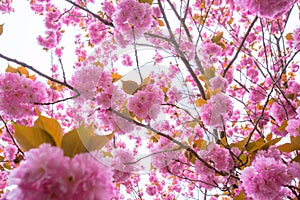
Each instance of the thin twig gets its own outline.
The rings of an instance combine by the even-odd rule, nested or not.
[[[223,75],[224,78],[226,74],[229,69],[237,58],[240,52],[241,51],[246,40],[251,31],[251,30],[253,27],[258,18],[258,16],[256,16],[249,27],[244,37],[243,38],[242,42],[241,42],[239,47],[235,55],[231,61],[225,69]]]
[[[2,116],[0,114],[0,118],[2,122],[3,122],[7,132],[9,135],[12,141],[17,148],[20,153],[24,156],[24,153],[20,148],[16,142],[13,136],[8,127],[6,122],[4,120]]]

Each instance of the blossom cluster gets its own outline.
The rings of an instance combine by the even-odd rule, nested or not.
[[[18,119],[27,117],[35,114],[34,103],[42,103],[46,101],[47,97],[46,86],[42,83],[38,81],[34,81],[28,78],[24,75],[20,75],[17,73],[12,73],[8,72],[4,74],[0,74],[0,111],[4,112],[8,116],[12,118]]]
[[[261,16],[266,17],[275,18],[279,15],[290,9],[294,1],[292,0],[235,0],[236,3],[241,6],[241,7],[246,9],[252,13],[258,14]]]
[[[259,200],[268,199],[282,199],[282,197],[287,196],[290,191],[283,186],[289,185],[294,178],[300,176],[300,167],[299,163],[292,162],[288,166],[283,163],[280,157],[280,152],[272,147],[271,149],[267,151],[259,152],[251,166],[245,168],[242,172],[240,177],[242,185],[245,190],[247,197]]]
[[[195,165],[195,171],[199,174],[202,185],[200,182],[200,186],[205,188],[208,189],[212,189],[214,185],[220,182],[219,178],[215,175],[215,171],[212,169],[215,169],[220,171],[229,172],[234,167],[234,163],[233,159],[228,150],[219,146],[215,144],[212,144],[208,145],[207,150],[201,150],[200,149],[199,154],[204,161],[208,163],[211,163],[212,168],[210,168],[203,163],[202,161],[198,160],[196,160]]]
[[[121,32],[126,32],[131,30],[131,28],[138,29],[147,29],[150,27],[152,19],[152,10],[149,4],[147,3],[140,3],[136,0],[123,0],[118,3],[118,4],[114,13],[112,17],[113,21],[114,24],[117,30]]]
[[[78,102],[82,102],[86,100],[90,100],[95,97],[96,92],[96,88],[102,72],[102,68],[90,65],[86,66],[84,66],[75,71],[74,75],[72,77],[72,81],[71,81],[75,89],[77,89],[80,94],[80,96],[75,100]]]
[[[163,102],[164,98],[164,94],[161,89],[157,86],[153,84],[150,84],[145,86],[142,90],[140,90],[133,95],[129,100],[127,106],[129,111],[133,112],[136,116],[142,119],[146,120],[155,119],[158,115],[160,111],[160,104]]]
[[[225,125],[227,119],[229,119],[232,114],[233,110],[232,102],[231,101],[229,97],[223,93],[219,93],[215,95],[214,95],[209,99],[207,103],[202,105],[200,109],[201,109],[201,118],[203,121],[205,125],[220,129]]]
[[[71,159],[63,155],[62,149],[46,144],[42,144],[38,149],[32,149],[25,153],[26,160],[22,161],[19,167],[12,171],[8,179],[8,185],[15,186],[17,187],[8,193],[6,199],[9,200],[21,199],[26,200],[54,199],[79,199],[102,200],[106,200],[110,199],[114,196],[113,192],[112,173],[110,169],[98,162],[89,154],[79,154]]]

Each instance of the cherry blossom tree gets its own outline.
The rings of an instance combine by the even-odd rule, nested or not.
[[[1,200],[77,199],[102,200],[119,199],[232,199],[236,200],[245,199],[300,199],[300,93],[299,70],[300,29],[295,22],[299,20],[299,0],[124,0],[32,0],[27,2],[31,11],[44,20],[44,33],[36,33],[38,48],[52,56],[54,61],[46,74],[40,67],[31,65],[28,61],[6,55],[6,52],[0,52],[0,58],[8,64],[0,75],[0,136]],[[3,15],[13,14],[16,1],[1,0],[0,9]],[[74,46],[72,66],[66,66],[63,61],[72,55],[64,50],[70,45]],[[62,41],[68,36],[73,44],[66,44]],[[5,30],[5,24],[0,26],[0,36]],[[73,39],[67,34],[74,31]]]

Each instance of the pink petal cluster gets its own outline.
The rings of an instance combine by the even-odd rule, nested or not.
[[[157,86],[153,84],[149,84],[142,89],[135,93],[129,100],[127,106],[129,111],[133,112],[136,116],[142,119],[146,120],[155,119],[159,113],[160,109],[160,104],[163,102],[164,98],[164,94],[161,89]]]
[[[229,172],[234,166],[234,162],[228,150],[224,148],[222,148],[218,145],[214,144],[210,144],[207,149],[208,150],[202,150],[198,153],[204,161],[205,161],[213,167],[218,170],[221,171]],[[200,180],[207,184],[200,184],[201,187],[205,187],[207,189],[212,189],[215,184],[220,182],[220,180],[215,176],[215,172],[213,169],[209,168],[203,163],[199,160],[196,160],[195,165],[195,170],[198,174],[200,178]]]
[[[203,121],[205,125],[213,127],[213,128],[222,129],[223,125],[225,125],[227,120],[229,119],[233,112],[233,108],[232,103],[229,97],[223,93],[218,93],[209,99],[207,104],[203,104],[200,109],[201,111],[201,118]]]
[[[270,157],[258,156],[254,161],[250,167],[246,167],[242,172],[240,178],[241,182],[247,196],[258,200],[266,200],[281,199],[280,197],[284,195],[285,190],[284,185],[290,184],[292,177],[289,175],[287,167],[279,160],[274,159],[276,158]]]
[[[222,148],[218,145],[214,144],[210,144],[207,149],[206,156],[207,157],[209,157],[211,162],[213,162],[214,167],[218,170],[220,171],[224,171],[229,172],[234,166],[234,162],[228,150],[224,148]]]
[[[90,42],[95,45],[100,43],[104,40],[107,33],[106,28],[106,26],[105,25],[101,23],[95,22],[96,23],[91,23],[89,26],[88,30],[89,32]]]
[[[107,200],[113,197],[112,173],[109,169],[98,162],[89,154],[81,154],[77,155],[72,159],[64,156],[62,149],[46,144],[42,144],[39,148],[31,150],[25,153],[26,160],[22,161],[19,167],[12,171],[8,179],[8,185],[15,186],[17,187],[7,194],[7,200],[23,199],[24,200],[57,199],[55,200],[68,199],[79,199],[102,200]]]
[[[257,86],[257,87],[250,90],[249,99],[251,103],[257,103],[261,101],[266,98],[266,90],[259,86]]]
[[[2,0],[0,3],[0,10],[2,13],[3,14],[12,12],[14,9],[13,10],[11,3],[13,2],[10,0]]]
[[[135,169],[135,165],[134,163],[135,159],[132,153],[127,150],[121,149],[119,149],[115,151],[113,160],[112,165],[113,169],[114,167],[114,172],[113,176],[114,182],[123,182],[127,180],[131,175],[131,171],[132,173]]]
[[[34,103],[43,103],[47,98],[46,87],[43,83],[26,78],[23,74],[21,77],[18,73],[8,73],[10,72],[4,74],[0,74],[0,111],[4,112],[8,117],[15,118],[25,118],[29,116],[35,115]]]
[[[112,77],[111,77],[109,72],[104,71],[100,74],[99,79],[99,80],[97,84],[97,89],[98,95],[97,93],[96,99],[97,105],[102,107],[104,109],[108,109],[111,105],[111,100],[114,87]]]
[[[244,8],[252,13],[254,13],[264,17],[276,18],[278,16],[279,18],[281,14],[282,14],[289,9],[290,9],[294,2],[293,0],[235,0],[236,3],[242,8]]]
[[[147,30],[150,26],[152,21],[152,11],[151,6],[147,3],[140,3],[136,0],[123,0],[118,3],[118,4],[114,13],[112,17],[113,21],[114,24],[117,30],[121,32],[126,32],[131,30],[131,28],[138,29],[143,29]]]
[[[200,51],[199,51],[201,58],[208,66],[212,64],[217,62],[218,60],[218,55],[220,55],[222,51],[222,48],[218,45],[214,43],[209,39],[207,39],[202,42]]]
[[[153,167],[163,171],[167,169],[169,169],[169,170],[174,166],[175,160],[179,158],[180,154],[180,152],[175,150],[176,148],[174,143],[170,142],[171,141],[165,138],[160,138],[160,139],[150,150],[152,154],[151,160]]]
[[[224,92],[225,92],[228,86],[228,82],[227,79],[224,78],[218,75],[213,78],[209,80],[210,84],[212,90],[217,90],[215,89],[221,88],[221,91]]]
[[[295,50],[295,51],[299,51],[300,49],[300,28],[296,28],[294,31],[292,37],[293,35],[293,41],[292,45]]]
[[[39,45],[40,45],[48,49],[50,49],[56,47],[59,42],[60,42],[62,37],[62,33],[60,31],[48,30],[46,31],[45,32],[46,36],[42,37],[43,36],[38,36],[37,40],[38,40]]]
[[[80,96],[74,100],[78,102],[83,102],[86,100],[91,100],[95,95],[97,85],[103,70],[99,67],[88,65],[89,66],[84,66],[78,69],[74,74],[71,81],[75,89],[79,90]]]

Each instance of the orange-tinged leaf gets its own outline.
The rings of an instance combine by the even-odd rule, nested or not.
[[[300,154],[299,154],[292,160],[299,163],[300,163]]]
[[[29,77],[29,73],[27,69],[25,67],[21,66],[17,68],[17,70],[21,76],[22,75],[24,74],[27,78]]]
[[[284,132],[285,131],[288,124],[288,121],[286,120],[284,120],[281,125],[281,126],[276,129],[282,132]]]
[[[18,70],[14,68],[9,65],[8,66],[6,69],[6,72],[14,73],[18,73]]]
[[[3,33],[3,28],[4,24],[1,24],[0,27],[0,37]]]
[[[165,25],[163,21],[159,19],[156,19],[157,22],[159,26],[164,26]]]
[[[296,136],[298,137],[291,137],[291,143],[287,143],[282,145],[278,147],[279,150],[283,152],[291,152],[296,150],[300,150],[300,136]]]
[[[24,151],[27,151],[32,148],[36,148],[40,146],[41,144],[45,143],[49,143],[54,146],[55,146],[55,142],[51,136],[44,130],[40,128],[36,127],[30,127],[14,124],[13,126],[15,131],[14,136],[16,140],[20,146]]]
[[[92,131],[92,126],[86,127],[85,128],[82,124],[81,126],[75,129],[74,129],[63,136],[62,142],[61,146],[64,151],[65,156],[73,157],[77,154],[88,152],[96,150],[99,150],[104,146],[112,139],[113,135],[113,134],[103,136],[95,135]]]
[[[61,147],[63,149],[65,157],[66,156],[73,157],[77,154],[84,153],[84,152],[88,152],[80,138],[76,129],[73,129],[73,130],[69,132],[64,135],[62,140]]]
[[[127,93],[128,94],[133,94],[139,87],[138,83],[137,83],[134,81],[129,80],[127,81],[122,81],[122,87],[123,91]]]
[[[48,133],[48,134],[52,136],[52,137],[55,142],[56,146],[61,146],[61,142],[63,134],[63,133],[62,129],[60,125],[57,121],[57,120],[43,116],[39,116],[39,117],[34,123],[34,125],[42,129]]]
[[[207,104],[207,101],[202,98],[198,98],[195,102],[196,106],[200,107],[204,104]]]
[[[291,33],[289,33],[284,37],[288,40],[293,40],[293,34]]]
[[[153,1],[154,0],[139,0],[139,3],[147,3],[151,5],[152,5]]]
[[[244,200],[246,196],[245,195],[244,190],[240,191],[239,195],[236,196],[232,199],[235,200]]]
[[[201,149],[205,149],[207,145],[206,146],[206,141],[202,139],[196,139],[194,142],[193,147],[196,148],[196,147],[200,150]]]
[[[209,67],[205,69],[204,76],[205,80],[209,81],[211,78],[215,77],[215,67],[211,66],[213,67]]]
[[[112,73],[111,76],[113,80],[113,82],[115,82],[122,78],[122,76],[120,74],[116,73]]]
[[[220,41],[223,37],[223,32],[221,32],[217,33],[214,37],[213,35],[212,42],[215,43],[219,43]]]
[[[184,154],[187,159],[194,164],[195,164],[196,158],[190,151],[185,151],[185,153]]]

